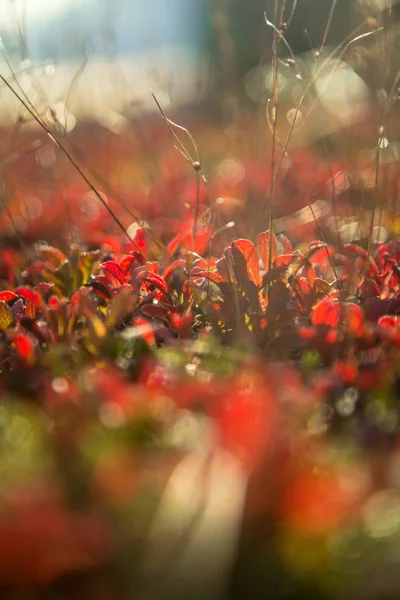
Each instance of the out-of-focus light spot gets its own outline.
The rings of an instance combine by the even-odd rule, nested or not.
[[[185,365],[185,369],[188,375],[193,376],[195,376],[197,369],[198,365],[192,363],[188,363]]]
[[[125,117],[117,112],[112,110],[110,110],[99,116],[97,120],[104,128],[118,135],[122,134],[128,128],[129,124],[129,120]]]
[[[171,421],[175,411],[175,404],[173,400],[169,397],[165,396],[160,396],[155,398],[151,404],[151,412],[154,418],[159,421],[165,424]]]
[[[321,435],[326,432],[329,426],[330,421],[333,416],[334,412],[332,408],[327,406],[324,406],[319,410],[314,413],[308,420],[307,425],[307,430],[310,435],[315,436]]]
[[[360,222],[354,219],[343,223],[339,228],[338,232],[343,243],[347,243],[361,238],[363,229]]]
[[[389,140],[385,137],[380,137],[378,141],[378,147],[381,149],[387,148],[389,145]]]
[[[144,229],[149,227],[147,222],[145,221],[141,221],[140,223],[136,221],[135,221],[127,228],[127,233],[130,239],[133,240],[136,234],[139,229]]]
[[[374,227],[372,231],[372,242],[375,243],[380,243],[385,242],[387,241],[389,237],[389,233],[385,226],[381,225],[381,226]]]
[[[58,394],[64,394],[68,392],[69,388],[69,384],[66,378],[62,377],[57,377],[53,379],[51,384],[52,390]]]
[[[55,74],[56,70],[55,64],[54,61],[52,61],[48,60],[44,68],[44,71],[46,75],[51,76]]]
[[[121,356],[122,357],[118,357],[116,361],[117,366],[123,370],[127,370],[129,367],[130,363],[128,359],[128,358]]]
[[[26,445],[33,442],[33,432],[32,427],[28,419],[16,414],[8,423],[3,433],[3,439],[7,443],[15,448],[20,448]]]
[[[310,209],[309,205],[284,217],[277,218],[274,222],[275,228],[278,233],[290,230],[293,227],[306,225],[314,221],[314,217],[320,220],[327,218],[331,213],[331,209],[329,203],[324,200],[319,200],[312,204],[313,213]]]
[[[212,421],[207,417],[193,414],[190,411],[182,410],[174,424],[170,429],[167,437],[170,444],[177,447],[184,448],[190,451],[206,451],[215,443],[217,434]]]
[[[21,61],[20,65],[20,69],[21,71],[28,70],[31,68],[32,68],[33,64],[31,60],[29,59],[25,59]]]
[[[52,106],[49,111],[48,117],[49,121],[57,126],[57,129],[62,132],[69,132],[73,130],[76,124],[76,119],[74,115],[70,112],[68,110],[65,104],[60,102]]]
[[[400,528],[400,496],[395,490],[384,490],[373,495],[363,508],[362,515],[363,525],[368,535],[373,538],[384,538],[399,532]]]
[[[395,4],[399,1],[397,0],[360,0],[361,3],[365,3],[366,4],[372,9],[376,11],[381,11],[386,10],[392,8],[394,4]]]
[[[358,396],[358,391],[354,388],[348,388],[344,393],[342,397],[336,402],[336,409],[338,413],[342,416],[346,417],[352,415],[355,409]]]
[[[303,116],[300,110],[296,109],[297,108],[293,108],[288,111],[287,115],[287,119],[291,126],[292,124],[297,125],[301,123]]]
[[[115,402],[106,402],[100,407],[99,412],[99,419],[103,426],[110,428],[117,428],[124,424],[124,418],[123,411],[120,405]]]
[[[233,158],[222,161],[218,168],[218,172],[220,177],[224,182],[229,183],[233,185],[240,183],[243,179],[245,175],[245,168],[242,162]]]
[[[330,61],[325,72],[316,79],[315,85],[319,100],[326,110],[332,114],[343,123],[352,122],[358,118],[364,117],[367,106],[368,93],[368,89],[365,83],[352,69],[349,65],[335,61]]]
[[[43,203],[39,198],[35,197],[30,197],[23,200],[20,205],[20,212],[23,217],[28,220],[34,220],[38,218],[42,215],[43,211]]]
[[[273,71],[271,71],[273,70],[269,71],[265,77],[265,88],[270,91],[274,91],[274,87],[275,79]],[[282,91],[286,86],[288,82],[286,77],[281,73],[277,72],[276,83],[279,91]]]
[[[83,213],[82,218],[87,221],[94,221],[99,217],[102,206],[98,198],[95,193],[91,191],[83,195],[79,204],[80,211]],[[98,192],[103,201],[108,205],[108,199],[106,195],[102,192]]]
[[[245,76],[244,83],[245,90],[248,96],[253,100],[259,102],[265,101],[268,95],[266,94],[265,85],[265,69],[260,67],[256,67],[247,72]]]
[[[343,193],[345,191],[350,188],[351,184],[351,179],[349,173],[343,171],[339,171],[327,182],[326,186],[328,194],[332,196]]]
[[[366,415],[369,420],[383,431],[387,433],[392,433],[396,429],[398,422],[398,417],[397,412],[393,409],[388,409],[383,402],[375,401],[370,401],[366,407],[365,412]]]
[[[49,168],[55,163],[56,159],[56,155],[55,148],[51,144],[47,144],[39,148],[35,153],[35,158],[37,162],[41,167],[45,168]]]
[[[229,197],[218,197],[216,200],[216,204],[219,206],[227,208],[235,208],[239,207],[243,205],[243,201],[237,198]]]
[[[253,100],[257,102],[265,102],[271,95],[274,85],[274,76],[272,70],[266,70],[265,67],[256,67],[247,72],[244,79],[244,85],[247,95]],[[278,72],[277,81],[278,90],[281,92],[287,87],[288,81],[287,77],[281,73]]]
[[[97,219],[100,213],[100,203],[97,197],[91,192],[89,192],[83,196],[79,204],[80,211],[83,213],[83,219],[89,221]]]

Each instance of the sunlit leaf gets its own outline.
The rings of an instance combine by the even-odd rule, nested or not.
[[[0,330],[6,330],[13,322],[13,318],[12,313],[10,309],[7,304],[3,301],[1,301],[0,304]]]
[[[38,254],[43,260],[50,261],[53,265],[58,266],[64,263],[67,259],[63,252],[59,250],[59,249],[49,245],[39,245],[37,249]]]
[[[25,298],[31,302],[38,308],[39,308],[41,303],[40,298],[36,292],[30,288],[25,286],[23,287],[19,287],[16,289],[16,293],[20,296],[21,296]]]
[[[142,280],[154,286],[162,292],[165,296],[169,298],[169,291],[164,279],[160,276],[158,274],[149,272],[146,270],[138,275],[137,278],[138,280]]]
[[[250,241],[246,239],[240,239],[236,240],[232,243],[232,247],[233,247],[240,251],[246,260],[247,266],[247,272],[250,279],[255,285],[259,286],[261,282],[260,270],[259,261],[259,257],[258,252],[254,244]]]
[[[18,296],[16,293],[9,291],[4,291],[0,292],[0,302],[9,302],[10,300],[14,300],[18,298]]]
[[[126,276],[124,271],[120,265],[114,261],[107,261],[101,264],[104,274],[110,284],[114,287],[118,288],[126,282]]]
[[[268,272],[270,261],[272,265],[277,255],[277,238],[273,232],[271,237],[269,230],[268,231],[258,234],[257,239],[257,245],[260,257],[262,260],[264,265],[264,269]],[[271,247],[271,257],[270,254],[270,245]]]
[[[290,254],[293,252],[293,248],[292,244],[287,237],[283,234],[279,234],[277,237],[278,243],[279,241],[282,245],[283,250],[283,254]]]
[[[314,308],[311,319],[313,325],[328,325],[334,328],[338,326],[340,321],[341,315],[341,311],[340,304],[331,300],[330,298],[325,298],[318,303]]]
[[[92,273],[93,266],[99,256],[99,251],[92,251],[90,252],[84,252],[80,255],[79,262],[79,268],[82,274],[82,283],[83,285],[87,284]]]

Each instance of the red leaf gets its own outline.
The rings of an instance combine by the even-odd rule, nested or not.
[[[156,261],[151,261],[153,262],[148,261],[146,264],[146,267],[147,271],[153,273],[158,274],[159,270],[159,263]]]
[[[296,254],[291,254],[287,255],[281,255],[276,257],[274,267],[288,266],[294,262],[294,260],[298,259],[300,255]]]
[[[19,287],[16,289],[16,293],[20,296],[24,297],[25,298],[31,302],[38,308],[40,307],[41,303],[40,298],[36,292],[30,288],[28,287]]]
[[[361,481],[363,477],[357,477],[357,472],[347,468],[347,472],[343,470],[339,473],[318,471],[298,473],[292,481],[286,487],[281,506],[284,520],[289,527],[304,534],[322,534],[337,529],[343,522],[347,522],[358,514],[359,505],[363,499],[365,492],[365,484]],[[343,485],[343,478],[347,485]]]
[[[314,245],[309,249],[305,255],[305,257],[311,264],[323,266],[330,265],[330,258],[328,258],[333,256],[335,252],[333,247],[321,242]]]
[[[180,336],[181,337],[189,337],[191,333],[191,329],[193,322],[193,316],[189,313],[183,314],[183,315],[175,313],[176,312],[171,312],[169,316],[172,324],[175,329]]]
[[[268,272],[269,262],[269,249],[271,243],[271,263],[272,265],[277,255],[277,239],[274,233],[272,233],[272,240],[270,240],[270,233],[271,232],[268,231],[258,234],[257,239],[257,243],[259,254],[264,264],[264,269]]]
[[[35,354],[35,346],[33,341],[28,334],[19,333],[14,336],[12,344],[16,351],[19,357],[29,364],[32,364]]]
[[[156,287],[158,289],[166,296],[169,298],[169,293],[168,288],[163,278],[157,274],[146,271],[137,275],[137,279],[145,281]]]
[[[313,339],[316,335],[316,331],[315,327],[303,326],[301,326],[297,328],[297,332],[299,336],[300,337],[304,340],[309,341]]]
[[[399,325],[400,325],[400,319],[398,316],[390,315],[384,315],[378,319],[378,325],[385,328],[390,329]]]
[[[194,278],[203,278],[208,279],[214,283],[217,284],[225,281],[225,279],[219,273],[215,271],[211,271],[197,267],[194,267],[191,272],[191,276]]]
[[[49,245],[40,245],[37,250],[38,253],[44,260],[49,261],[55,266],[59,266],[68,260],[67,259],[63,252],[56,248]]]
[[[146,233],[144,229],[141,228],[137,229],[137,230],[133,240],[133,244],[137,247],[145,257],[147,254],[147,246]]]
[[[186,233],[182,233],[180,232],[171,240],[167,246],[167,250],[170,256],[174,256],[179,247],[181,242],[184,238],[186,235]]]
[[[133,264],[137,263],[137,259],[133,256],[132,255],[128,255],[121,261],[120,265],[126,276],[129,272]]]
[[[110,284],[117,288],[126,283],[126,276],[124,270],[114,261],[107,261],[103,263],[102,262],[101,266],[104,272],[105,276]]]
[[[332,327],[337,327],[339,323],[341,314],[340,307],[338,303],[334,302],[329,298],[325,298],[318,303],[313,310],[311,320],[313,325],[328,325]]]
[[[344,306],[344,310],[345,330],[351,334],[356,335],[360,333],[362,329],[364,322],[364,314],[362,309],[357,305],[353,303],[346,303]]]
[[[35,491],[26,499],[17,499],[8,511],[0,516],[0,578],[6,588],[25,587],[29,589],[48,585],[68,573],[74,573],[91,569],[102,564],[107,560],[110,550],[108,531],[102,522],[89,513],[68,510],[56,501],[50,494],[46,497],[38,495]]]
[[[8,302],[11,300],[17,299],[19,297],[14,292],[8,291],[4,291],[0,292],[0,301],[7,302]]]
[[[370,277],[376,275],[378,270],[375,262],[370,255],[368,260],[368,252],[360,246],[350,243],[346,243],[348,244],[344,244],[343,253],[350,257],[358,267],[359,272],[363,271],[367,260],[369,261],[368,268],[368,274]]]
[[[290,254],[293,252],[293,248],[292,244],[287,237],[283,234],[279,234],[277,237],[278,241],[282,244],[283,250],[283,254]]]
[[[145,319],[141,317],[133,318],[133,326],[138,328],[139,336],[145,339],[148,344],[153,345],[155,342],[155,333],[150,323]]]
[[[271,444],[271,434],[274,428],[274,408],[266,389],[261,394],[258,388],[249,393],[240,390],[236,390],[221,397],[212,410],[212,414],[220,428],[222,444],[238,456],[251,470],[265,454],[265,450]]]
[[[60,301],[58,297],[54,295],[52,295],[49,299],[48,303],[48,307],[52,310],[53,310],[57,311],[60,306]]]
[[[257,250],[255,246],[250,240],[244,239],[238,239],[240,240],[235,240],[232,244],[233,247],[240,251],[246,260],[247,266],[247,272],[250,279],[254,283],[258,286],[261,284],[260,268],[259,263],[259,256]]]
[[[193,227],[192,225],[184,231],[177,234],[169,243],[167,247],[168,252],[171,256],[175,255],[180,246],[187,249],[193,249],[194,252],[203,252],[211,236],[211,227],[202,228],[202,230],[196,232],[195,238],[193,244]]]
[[[25,306],[25,313],[26,317],[31,318],[29,319],[34,319],[36,315],[37,311],[37,307],[35,303],[30,300],[27,300]]]

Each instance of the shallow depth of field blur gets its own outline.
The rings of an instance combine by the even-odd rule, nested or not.
[[[123,599],[226,598],[396,600],[400,583],[400,135],[400,4],[395,0],[41,0],[0,0],[0,475],[0,598],[15,599]]]

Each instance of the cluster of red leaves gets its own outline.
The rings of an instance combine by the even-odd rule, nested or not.
[[[19,272],[21,257],[4,250],[1,257],[2,269],[12,271],[11,279],[0,293],[0,328],[2,332],[1,357],[9,371],[34,367],[38,353],[46,353],[49,345],[62,341],[85,348],[91,355],[100,355],[110,336],[129,327],[143,327],[140,334],[152,345],[173,344],[176,338],[194,338],[202,329],[228,341],[246,337],[271,358],[299,358],[305,349],[317,350],[323,363],[351,357],[353,362],[369,351],[374,352],[388,344],[398,346],[400,341],[398,320],[400,271],[398,265],[398,242],[377,245],[370,254],[360,246],[345,243],[339,250],[323,242],[312,242],[304,252],[294,250],[290,241],[283,235],[276,236],[267,232],[258,234],[256,244],[247,239],[237,239],[226,247],[221,258],[203,257],[195,251],[186,252],[187,240],[180,235],[171,242],[160,261],[152,261],[147,258],[149,241],[146,233],[139,228],[131,244],[110,240],[103,250],[87,252],[74,245],[69,258],[58,249],[43,244],[36,247],[34,258],[22,265],[23,271]],[[211,231],[191,232],[191,243],[206,247]]]

